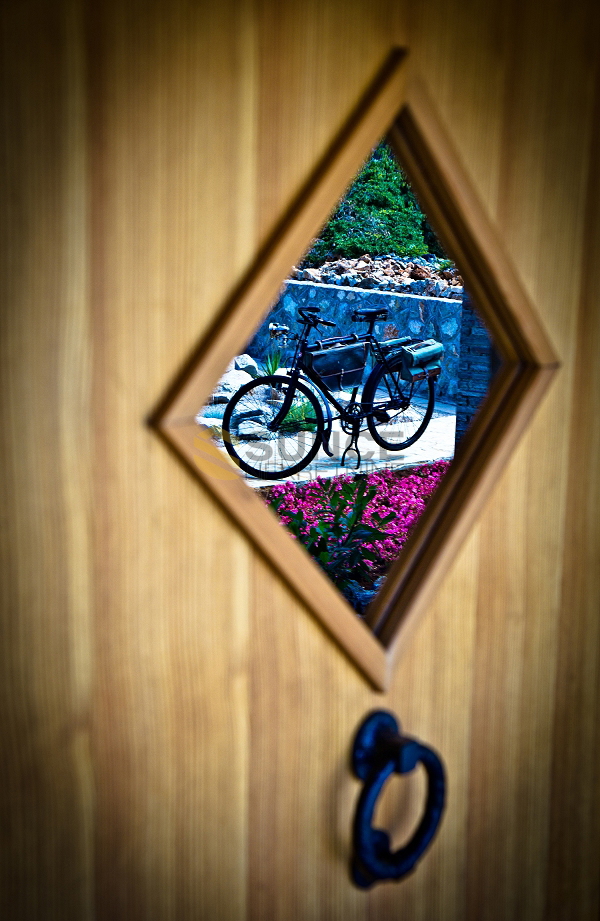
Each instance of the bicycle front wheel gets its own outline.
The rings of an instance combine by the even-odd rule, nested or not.
[[[241,387],[227,405],[223,419],[223,440],[227,451],[234,461],[244,472],[261,479],[281,479],[299,472],[313,460],[321,445],[324,428],[323,413],[316,397],[306,386],[299,382],[294,385],[289,376],[273,375],[258,378]],[[294,386],[294,395],[289,410],[274,430],[270,427],[280,411],[290,386]]]
[[[367,424],[374,441],[386,450],[397,451],[407,448],[422,436],[432,416],[435,402],[435,383],[433,378],[410,383],[401,378],[401,363],[399,359],[396,363],[389,362],[389,369],[383,366],[374,369],[366,384],[362,399],[363,406],[367,412]]]

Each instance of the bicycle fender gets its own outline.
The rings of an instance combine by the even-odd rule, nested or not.
[[[325,411],[325,430],[322,437],[322,447],[324,451],[329,457],[334,457],[329,445],[332,432],[332,427],[333,419],[330,404],[320,389],[316,387],[313,381],[304,374],[300,373],[298,379],[313,390],[317,390],[323,407]]]

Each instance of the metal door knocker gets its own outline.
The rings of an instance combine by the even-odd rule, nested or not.
[[[359,728],[352,748],[352,766],[355,776],[365,782],[357,804],[353,828],[353,851],[351,869],[352,880],[359,888],[368,888],[376,882],[386,880],[399,880],[413,870],[418,860],[422,857],[436,833],[442,816],[445,798],[445,771],[439,756],[432,750],[414,739],[402,736],[400,726],[392,713],[380,710],[369,714]],[[424,813],[414,835],[407,844],[395,851],[390,849],[390,837],[385,831],[371,827],[377,800],[388,778],[394,773],[405,774],[414,770],[420,762],[427,772],[428,788]]]

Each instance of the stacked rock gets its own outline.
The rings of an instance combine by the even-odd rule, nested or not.
[[[425,296],[461,299],[463,295],[463,280],[455,266],[449,265],[447,261],[438,260],[435,256],[402,258],[392,255],[372,257],[366,254],[358,258],[330,261],[317,268],[293,268],[289,276],[293,279],[323,284],[330,284],[421,295]]]

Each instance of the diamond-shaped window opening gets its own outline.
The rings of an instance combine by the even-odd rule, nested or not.
[[[409,73],[406,53],[394,50],[229,299],[214,324],[155,413],[152,422],[223,505],[376,688],[387,689],[394,666],[418,617],[426,610],[490,490],[541,399],[558,364],[554,350],[438,118],[422,83]],[[364,622],[295,540],[283,535],[280,522],[213,442],[209,430],[198,426],[195,418],[231,360],[245,348],[249,334],[260,325],[295,263],[302,257],[374,147],[385,137],[405,170],[436,233],[459,270],[503,361],[492,381],[488,395],[458,447],[453,462],[396,563],[391,568]]]

